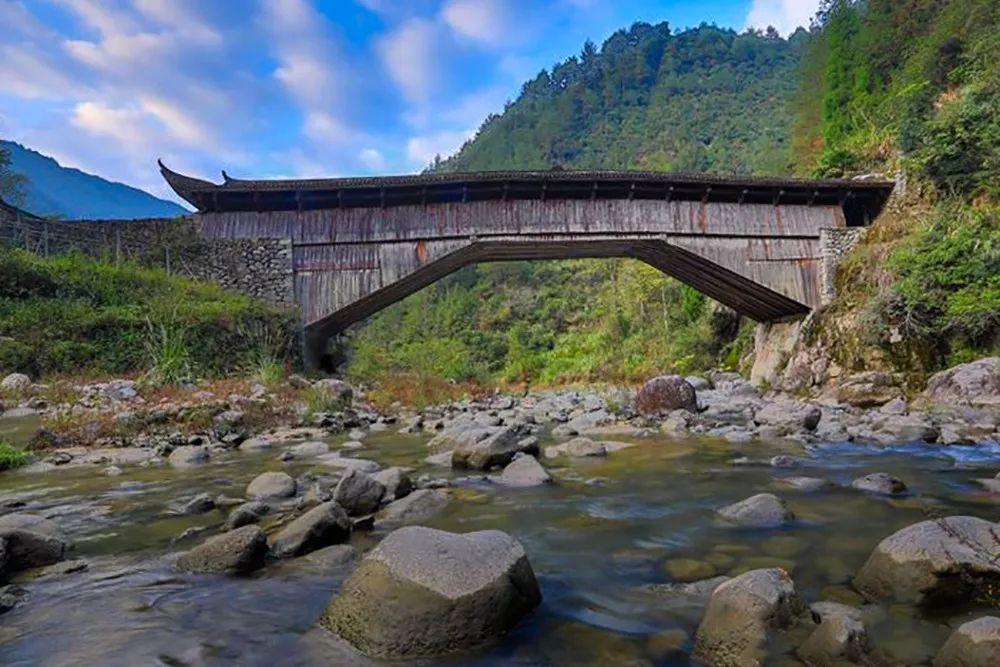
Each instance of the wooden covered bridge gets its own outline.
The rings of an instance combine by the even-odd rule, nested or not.
[[[832,283],[833,266],[858,232],[880,212],[892,189],[892,183],[870,181],[757,179],[637,172],[584,172],[576,171],[500,172],[306,180],[240,180],[226,176],[220,185],[176,173],[161,165],[162,174],[176,193],[196,207],[199,233],[207,240],[276,239],[290,243],[294,300],[301,308],[307,362],[318,363],[330,336],[470,263],[509,260],[616,257],[635,258],[653,266],[758,322],[771,322],[804,315],[821,304]]]

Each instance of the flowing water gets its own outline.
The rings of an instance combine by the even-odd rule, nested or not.
[[[712,440],[653,437],[603,459],[548,462],[557,484],[522,490],[468,482],[454,488],[449,508],[425,525],[456,531],[503,529],[522,541],[538,577],[544,598],[541,607],[499,645],[486,652],[434,664],[463,665],[684,665],[702,606],[665,594],[648,585],[780,565],[789,571],[805,599],[861,603],[849,582],[877,542],[897,529],[935,515],[969,514],[997,521],[1000,505],[972,480],[1000,471],[1000,446],[867,448],[854,445],[826,445],[807,450],[786,444],[739,446]],[[0,665],[346,665],[343,653],[328,653],[329,640],[313,623],[347,573],[324,571],[300,559],[270,566],[249,578],[180,574],[171,568],[171,556],[203,539],[172,542],[187,527],[220,525],[225,515],[217,510],[195,518],[168,515],[170,503],[204,492],[240,497],[248,481],[267,468],[295,475],[324,468],[305,461],[278,462],[276,449],[254,454],[233,453],[210,465],[189,469],[127,468],[121,477],[105,477],[94,469],[68,469],[44,474],[6,473],[0,476],[0,503],[52,517],[75,540],[78,556],[91,564],[85,572],[28,581],[29,600],[0,618]],[[935,653],[954,625],[983,610],[963,607],[930,618],[908,605],[886,605],[870,616],[875,643],[905,664],[919,664]],[[785,497],[798,520],[781,530],[741,530],[717,524],[713,509],[765,490]],[[426,437],[374,433],[355,455],[446,477],[452,473],[424,465]],[[897,499],[877,498],[842,487],[858,476],[880,470],[904,478],[912,493]],[[762,460],[779,453],[805,455],[805,464],[793,470],[731,465],[732,458],[746,454]],[[840,485],[819,492],[802,493],[775,484],[774,478],[792,475],[820,476]],[[772,645],[773,664],[797,664],[789,650],[795,633]],[[357,533],[351,542],[364,551],[379,536]]]

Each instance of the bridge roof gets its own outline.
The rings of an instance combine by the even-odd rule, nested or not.
[[[231,178],[223,171],[223,183],[217,184],[176,173],[159,162],[161,173],[175,192],[202,212],[307,210],[348,207],[381,207],[422,204],[515,199],[615,199],[674,200],[802,205],[842,205],[850,224],[862,224],[879,214],[893,187],[893,182],[869,180],[816,180],[734,177],[698,174],[626,171],[571,171],[567,170],[454,173],[432,173],[412,175],[293,180],[248,180]]]

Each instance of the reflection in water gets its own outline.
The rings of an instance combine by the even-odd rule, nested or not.
[[[1000,463],[1000,446],[867,448],[847,444],[810,447],[804,465],[793,469],[730,465],[731,458],[747,453],[756,460],[799,451],[786,445],[755,446],[742,453],[738,446],[709,440],[651,438],[602,460],[548,462],[558,484],[535,489],[510,489],[468,482],[445,512],[427,524],[456,532],[497,528],[517,536],[528,552],[544,593],[543,606],[506,641],[488,653],[447,661],[456,665],[685,665],[702,606],[649,585],[740,573],[753,568],[780,566],[790,571],[800,592],[808,599],[860,603],[849,582],[876,543],[893,531],[932,515],[969,514],[997,520],[999,506],[971,480],[995,474]],[[301,560],[275,565],[247,579],[179,574],[170,568],[170,555],[193,544],[174,540],[190,527],[217,528],[225,518],[220,510],[190,518],[165,513],[172,502],[204,492],[240,497],[249,479],[267,468],[296,474],[326,470],[303,461],[279,463],[276,449],[256,454],[233,454],[218,464],[181,471],[164,468],[130,468],[120,477],[103,477],[93,469],[75,469],[42,475],[4,474],[0,501],[25,503],[19,510],[45,513],[66,529],[92,567],[83,573],[26,583],[31,598],[0,621],[0,665],[324,665],[325,639],[311,628],[346,572],[326,572]],[[947,637],[947,623],[968,617],[972,608],[929,620],[909,606],[886,606],[874,615],[874,642],[908,665],[928,658]],[[737,530],[716,523],[713,509],[766,490],[785,497],[798,518],[793,526],[778,530]],[[358,455],[425,471],[423,438],[378,433]],[[905,479],[911,495],[896,499],[873,498],[845,488],[856,476],[879,470]],[[839,485],[805,494],[774,483],[774,476],[820,476]],[[353,542],[362,550],[374,544],[371,537],[356,535]]]

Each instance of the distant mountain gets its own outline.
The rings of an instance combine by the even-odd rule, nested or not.
[[[169,217],[186,214],[186,210],[177,204],[157,198],[142,190],[120,183],[109,181],[73,168],[63,167],[53,159],[14,142],[0,140],[0,147],[10,152],[12,170],[27,177],[26,195],[20,208],[38,215],[56,215],[69,219],[129,219],[153,217]]]

